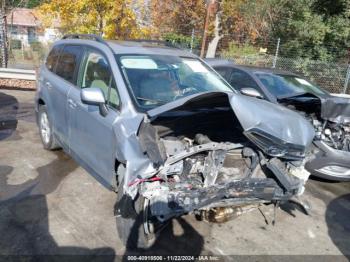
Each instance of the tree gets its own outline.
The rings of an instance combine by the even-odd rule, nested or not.
[[[223,12],[222,25],[224,34],[228,37],[238,42],[249,42],[254,43],[257,41],[267,42],[273,31],[277,20],[285,2],[289,0],[258,0],[254,1],[244,0],[238,0],[232,1],[228,0],[224,0],[222,7]]]
[[[327,61],[338,60],[344,58],[350,45],[350,19],[349,4],[345,5],[344,1],[338,0],[333,1],[321,0],[298,0],[290,2],[289,0],[284,6],[283,12],[281,12],[279,21],[273,34],[274,37],[281,37],[282,46],[281,51],[282,55],[291,57],[302,57],[319,60]]]
[[[223,38],[221,25],[222,23],[222,5],[223,1],[221,0],[217,0],[215,4],[216,5],[215,8],[214,12],[215,14],[215,19],[214,24],[213,35],[214,35],[208,46],[208,48],[206,56],[208,58],[213,58],[215,57],[217,48],[220,40]]]
[[[6,6],[11,9],[12,8],[18,8],[16,7],[25,8],[34,8],[40,5],[45,1],[41,0],[7,0],[6,2]]]
[[[193,29],[196,31],[202,31],[204,26],[204,21],[206,10],[205,4],[205,0],[150,0],[150,7],[153,27],[156,33],[160,34],[160,35],[171,32],[186,35],[190,35]]]
[[[258,44],[271,46],[270,51],[272,51],[277,38],[281,39],[281,44],[280,55],[288,57],[302,57],[306,58],[326,61],[337,60],[347,57],[347,51],[350,46],[350,2],[346,0],[258,0],[254,1],[244,0],[223,0],[222,10],[223,12],[221,25],[224,37],[221,48],[227,48],[229,43],[233,41],[244,44],[248,43],[253,45]]]
[[[37,10],[38,15],[43,18],[44,26],[50,26],[55,20],[59,20],[61,29],[63,33],[85,33],[100,34],[107,38],[128,39],[142,37],[148,33],[148,30],[138,25],[135,14],[130,6],[131,6],[130,0],[77,0],[73,1],[59,0],[52,0],[52,1],[42,4]]]
[[[329,29],[326,34],[324,39],[324,43],[327,48],[327,52],[331,54],[332,58],[338,60],[342,60],[350,63],[349,51],[348,50],[350,47],[350,2],[345,0],[316,0],[313,6],[313,10],[318,14],[322,15],[324,24],[328,26]]]

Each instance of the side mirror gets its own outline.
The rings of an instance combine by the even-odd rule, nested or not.
[[[239,91],[244,95],[245,95],[253,97],[262,99],[263,97],[261,93],[255,89],[253,88],[249,88],[250,87],[246,88],[243,88]]]
[[[100,114],[105,117],[108,113],[108,109],[106,105],[106,100],[102,91],[100,88],[86,88],[81,90],[81,101],[85,104],[98,106],[99,108]]]

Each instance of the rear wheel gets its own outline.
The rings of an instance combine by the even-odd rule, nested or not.
[[[148,248],[154,244],[156,237],[165,226],[166,226],[167,222],[161,223],[156,218],[151,216],[149,205],[149,200],[139,195],[134,200],[123,192],[123,183],[120,183],[118,190],[118,198],[115,210],[118,234],[124,245],[129,249]]]
[[[54,136],[52,128],[52,124],[49,119],[47,112],[47,109],[45,105],[43,105],[39,107],[38,120],[39,118],[39,130],[42,143],[45,149],[49,150],[53,150],[59,148],[57,141]]]

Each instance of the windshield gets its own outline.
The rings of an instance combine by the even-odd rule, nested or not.
[[[327,93],[315,85],[304,79],[296,76],[290,75],[280,75],[268,73],[257,73],[255,74],[269,91],[278,98],[292,96],[297,95],[303,93],[311,93],[317,95],[323,95]]]
[[[145,109],[151,109],[161,105],[178,99],[190,95],[203,92],[216,91],[232,92],[231,87],[217,74],[198,59],[163,55],[123,55],[117,57],[118,63],[124,75],[126,81],[138,106]]]

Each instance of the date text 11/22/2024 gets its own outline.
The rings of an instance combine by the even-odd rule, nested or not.
[[[140,256],[127,256],[127,261],[220,261],[220,257],[218,256],[207,255],[193,256],[152,256],[142,255]]]

